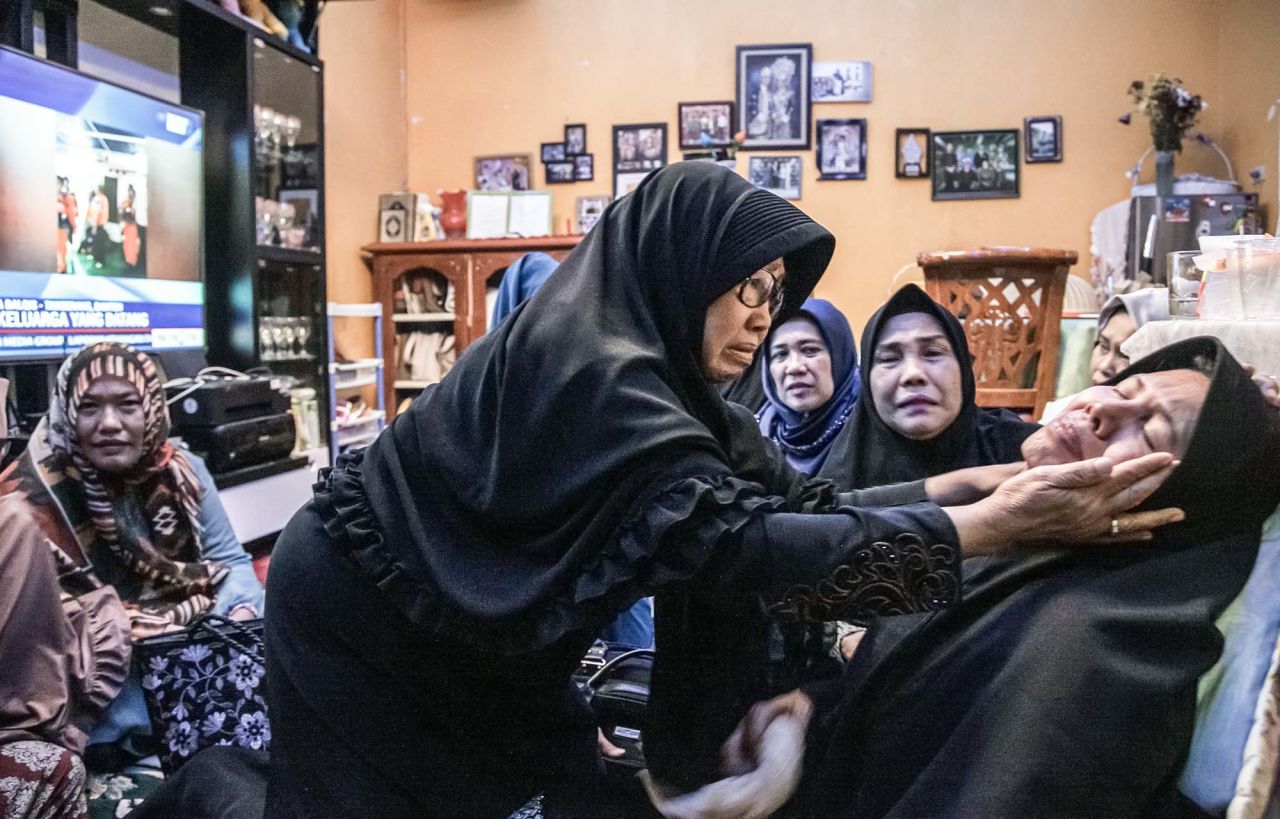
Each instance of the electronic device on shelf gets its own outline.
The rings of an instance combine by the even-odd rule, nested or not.
[[[292,413],[285,412],[210,426],[183,426],[181,436],[190,448],[202,456],[211,472],[217,474],[289,457],[294,447],[295,439],[295,422]]]
[[[290,397],[273,387],[271,376],[252,376],[243,378],[211,378],[192,384],[167,387],[171,423],[175,428],[210,427],[289,412]]]
[[[165,384],[173,433],[181,437],[191,449],[203,458],[220,486],[230,485],[226,481],[234,473],[245,474],[247,468],[291,461],[296,438],[296,429],[288,395],[276,387],[271,375],[249,375],[222,368],[204,368],[194,378],[180,378]],[[285,468],[298,468],[297,464]]]

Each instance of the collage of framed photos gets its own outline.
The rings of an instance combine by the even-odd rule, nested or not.
[[[818,181],[866,180],[868,173],[868,119],[855,117],[813,119],[813,104],[870,103],[873,98],[873,63],[865,61],[813,61],[812,44],[738,45],[735,50],[735,99],[677,103],[678,147],[684,158],[720,162],[736,169],[737,151],[780,152],[748,156],[745,175],[754,185],[791,200],[801,199],[805,152],[813,149]],[[935,131],[925,127],[901,127],[894,130],[894,173],[897,180],[929,179],[934,201],[1015,198],[1021,195],[1020,142],[1026,163],[1062,162],[1063,129],[1062,116],[1026,117],[1020,137],[1017,129]],[[619,198],[637,187],[648,174],[668,164],[668,124],[663,122],[612,125],[612,199]],[[587,151],[587,125],[567,124],[561,141],[540,143],[540,155],[547,185],[594,180],[594,155]],[[476,187],[481,190],[528,190],[531,162],[528,154],[476,158]],[[611,197],[578,197],[576,227],[589,227]]]
[[[540,145],[541,160],[544,165],[546,184],[563,184],[594,180],[594,155],[587,152],[587,127],[584,123],[564,125],[563,141],[559,142],[545,142]]]

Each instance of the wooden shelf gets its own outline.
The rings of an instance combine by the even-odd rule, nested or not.
[[[438,323],[451,322],[455,321],[457,317],[455,313],[441,312],[434,312],[432,313],[395,313],[392,317],[393,322],[398,323]]]
[[[255,254],[259,260],[288,264],[301,265],[322,266],[324,262],[323,254],[319,252],[268,245],[255,245]]]

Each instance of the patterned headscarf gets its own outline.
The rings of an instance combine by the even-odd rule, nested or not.
[[[185,454],[168,442],[170,424],[162,386],[152,359],[129,345],[104,341],[87,347],[65,361],[58,373],[49,415],[48,442],[73,468],[68,472],[81,483],[90,520],[102,543],[120,562],[149,583],[186,595],[209,592],[225,575],[227,569],[218,564],[199,562],[201,526],[198,518],[203,490]],[[143,532],[118,518],[112,499],[95,467],[90,463],[76,434],[76,422],[83,398],[93,381],[105,376],[117,376],[136,388],[140,396],[145,425],[140,458],[133,469],[119,477],[128,488],[154,487],[149,496],[161,498],[159,518],[147,520]],[[175,515],[170,507],[180,507],[182,515]]]

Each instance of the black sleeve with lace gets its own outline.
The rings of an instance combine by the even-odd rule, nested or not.
[[[784,619],[813,622],[873,617],[935,610],[955,603],[960,595],[960,554],[956,533],[946,514],[933,504],[919,503],[888,508],[860,508],[843,505],[820,514],[801,514],[761,510],[737,534],[738,544],[724,543],[703,574],[704,582],[729,595],[754,590],[763,598],[769,615]]]

